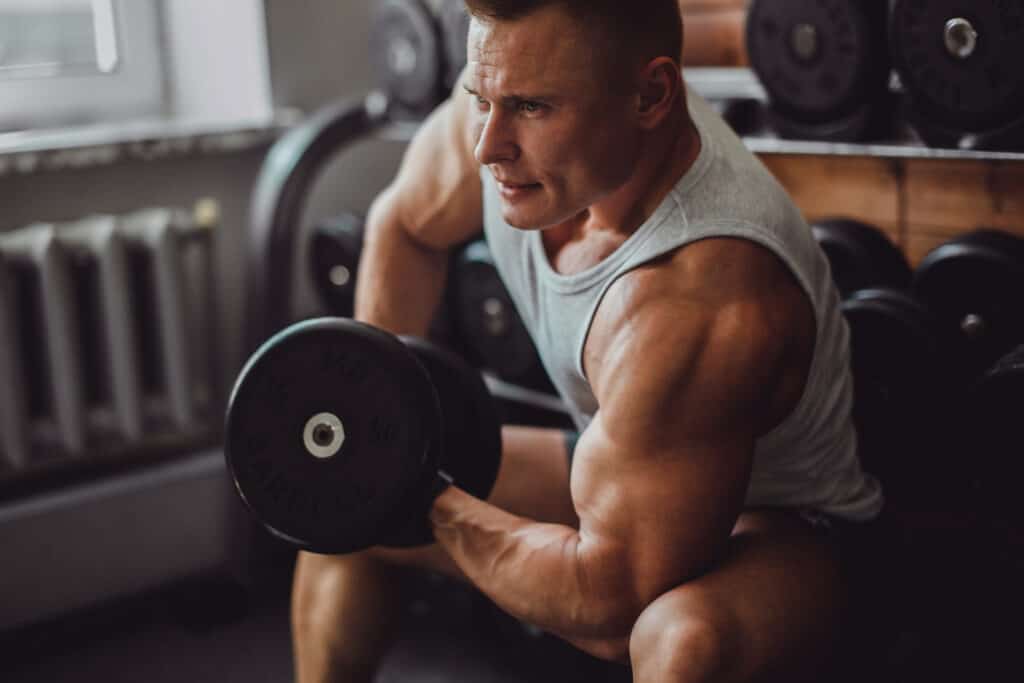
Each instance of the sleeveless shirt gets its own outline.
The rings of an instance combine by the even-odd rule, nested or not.
[[[698,158],[651,215],[616,251],[589,269],[569,275],[560,274],[551,267],[539,231],[514,229],[502,219],[498,186],[485,166],[480,170],[483,183],[484,230],[499,273],[535,343],[543,363],[579,430],[585,430],[600,407],[582,371],[583,348],[595,313],[609,287],[624,274],[656,258],[698,240],[723,237],[747,239],[771,251],[789,269],[813,305],[816,321],[816,337],[809,376],[798,404],[780,424],[757,440],[745,505],[801,508],[861,522],[877,516],[884,502],[879,481],[862,470],[852,416],[853,396],[849,332],[827,261],[804,218],[779,183],[707,103],[688,90],[688,105],[702,145]]]

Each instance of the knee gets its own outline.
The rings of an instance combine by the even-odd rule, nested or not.
[[[314,632],[333,627],[337,622],[340,611],[359,609],[362,603],[371,596],[377,597],[393,593],[397,578],[391,575],[397,570],[380,560],[365,554],[356,554],[341,556],[324,556],[300,552],[296,562],[292,588],[291,605],[291,620],[293,628],[298,632]]]
[[[635,681],[639,683],[698,683],[717,682],[731,679],[729,673],[738,654],[724,615],[708,609],[695,610],[686,608],[678,602],[668,601],[661,604],[657,600],[639,618],[630,636],[629,653]]]

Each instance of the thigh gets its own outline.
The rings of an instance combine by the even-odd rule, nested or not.
[[[645,642],[657,642],[659,633],[691,633],[693,623],[716,639],[715,649],[721,656],[725,681],[778,680],[794,681],[809,680],[832,659],[846,607],[846,587],[835,542],[791,513],[776,511],[751,511],[743,514],[735,528],[724,559],[705,575],[684,584],[658,598],[643,612],[634,629],[634,634],[656,634]]]
[[[497,480],[487,502],[514,514],[541,522],[578,526],[578,520],[571,500],[569,482],[569,455],[566,450],[565,433],[558,429],[517,426],[505,426],[502,430],[502,457]],[[459,578],[465,578],[444,551],[437,544],[425,547],[409,549],[374,548],[368,552],[375,557],[399,564],[419,567]]]

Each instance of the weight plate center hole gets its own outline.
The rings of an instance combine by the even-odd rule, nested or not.
[[[820,40],[818,28],[812,24],[806,23],[798,23],[792,29],[790,35],[790,43],[793,53],[799,61],[806,63],[814,62],[818,58],[820,51]]]
[[[415,71],[417,64],[417,54],[415,45],[409,40],[403,36],[394,38],[389,46],[388,55],[389,65],[393,72],[402,76],[407,76],[411,74]]]
[[[306,450],[309,454],[318,459],[327,459],[333,457],[339,453],[345,441],[345,432],[343,424],[337,416],[330,413],[321,413],[310,418],[305,427],[303,438]]]
[[[970,340],[977,340],[985,336],[987,329],[987,325],[985,320],[982,316],[975,314],[967,314],[961,322],[961,329]]]
[[[485,327],[488,333],[493,336],[502,336],[507,330],[509,326],[508,313],[504,304],[500,299],[492,297],[485,300],[483,304]]]
[[[962,17],[949,19],[945,25],[944,38],[945,45],[950,55],[959,59],[969,59],[975,52],[978,45],[979,35],[970,21]]]
[[[332,284],[338,287],[344,287],[351,281],[351,274],[350,269],[342,265],[336,265],[329,271],[329,278]]]

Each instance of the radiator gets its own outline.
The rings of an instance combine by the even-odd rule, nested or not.
[[[219,418],[212,280],[212,225],[195,221],[191,212],[172,209],[151,209],[120,216],[96,216],[62,224],[35,224],[0,235],[0,481],[41,466],[99,458],[112,453],[143,452],[153,444],[210,430]]]

